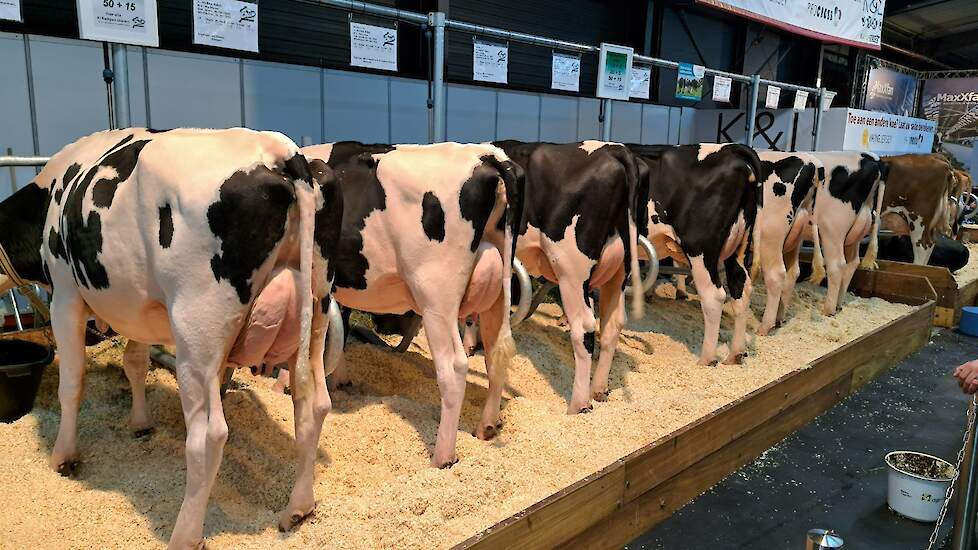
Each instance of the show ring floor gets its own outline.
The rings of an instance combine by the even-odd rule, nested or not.
[[[595,404],[592,414],[564,415],[573,377],[573,357],[566,330],[557,324],[558,308],[548,305],[514,331],[519,354],[510,370],[499,437],[487,443],[459,433],[459,463],[445,471],[428,467],[439,415],[439,396],[423,334],[405,355],[395,355],[367,345],[351,344],[345,352],[355,388],[332,393],[334,408],[325,423],[316,475],[317,513],[292,534],[277,533],[277,512],[284,507],[295,475],[291,398],[271,391],[272,381],[239,371],[224,403],[230,434],[204,526],[209,546],[223,548],[306,547],[447,547],[461,543],[477,545],[517,531],[504,526],[482,539],[471,537],[510,517],[509,526],[521,524],[511,516],[598,472],[620,463],[620,459],[792,373],[804,371],[811,362],[897,319],[922,320],[930,310],[849,296],[842,311],[830,319],[816,312],[823,289],[801,284],[785,326],[769,337],[752,337],[744,366],[696,367],[703,318],[697,301],[653,300],[645,320],[628,322],[613,365],[609,402]],[[106,342],[91,351],[78,437],[83,462],[77,479],[62,478],[46,466],[58,426],[57,369],[47,369],[34,412],[12,425],[0,425],[0,475],[11,481],[0,495],[0,528],[5,546],[50,548],[160,546],[167,540],[183,496],[185,431],[173,373],[159,368],[150,371],[147,389],[150,412],[157,422],[156,433],[144,440],[134,440],[127,428],[130,389],[121,369],[122,342]],[[472,359],[460,430],[470,432],[478,418],[487,385],[482,356]],[[856,387],[854,366],[850,364],[844,390]],[[754,290],[754,311],[762,309],[763,289]],[[729,342],[730,319],[725,317],[720,341]]]

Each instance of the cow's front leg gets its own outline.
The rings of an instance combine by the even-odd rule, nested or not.
[[[53,296],[51,311],[51,324],[58,347],[59,369],[59,380],[58,395],[61,408],[61,417],[57,436],[50,461],[51,467],[62,475],[67,476],[75,473],[79,460],[77,445],[77,428],[78,414],[83,388],[85,357],[84,337],[86,321],[86,307],[81,297],[70,288],[60,288]]]
[[[123,365],[125,374],[130,384],[132,396],[132,405],[129,423],[129,427],[137,438],[149,435],[153,430],[153,424],[148,414],[145,389],[149,363],[149,345],[129,339],[127,342],[123,356]]]
[[[485,351],[484,355],[489,383],[489,389],[479,424],[476,429],[475,434],[479,439],[486,440],[491,439],[497,435],[498,430],[501,426],[499,421],[502,393],[507,381],[508,361],[512,354],[512,350],[502,350],[503,354],[496,353],[496,346],[500,345],[499,337],[504,315],[509,315],[509,308],[504,306],[504,297],[501,292],[498,298],[489,309],[479,314],[477,322],[478,333],[482,340]],[[495,357],[501,357],[506,360],[506,364],[496,364]],[[470,335],[473,330],[466,330],[466,336]]]
[[[734,329],[730,353],[723,363],[728,364],[740,364],[745,351],[746,339],[746,324],[751,290],[751,281],[742,255],[738,255],[725,260],[725,268],[728,286],[730,290],[730,295],[733,299],[734,321]]]
[[[625,311],[622,286],[625,276],[623,265],[600,289],[600,339],[601,349],[591,384],[591,397],[597,401],[606,401],[609,392],[608,383],[611,365],[616,351],[621,330],[625,320]]]
[[[716,364],[716,349],[719,336],[719,330],[723,304],[726,298],[725,292],[720,284],[716,266],[716,256],[701,255],[690,258],[691,268],[694,284],[699,295],[704,319],[704,334],[698,365],[704,365]]]
[[[330,319],[323,313],[319,303],[313,305],[313,314],[310,347],[309,375],[291,377],[293,382],[305,381],[305,387],[299,387],[297,383],[292,389],[297,456],[296,481],[287,506],[280,516],[278,528],[282,531],[291,530],[315,510],[314,481],[316,455],[324,421],[331,409],[331,402],[327,387],[324,363],[325,342]],[[294,372],[298,358],[293,355],[287,372]]]
[[[422,321],[434,364],[441,397],[441,415],[431,465],[440,468],[448,467],[458,461],[455,452],[459,420],[465,392],[465,379],[468,367],[468,359],[465,354],[457,326],[458,312],[444,312],[434,308],[427,308],[422,311]]]
[[[575,361],[575,372],[571,398],[568,404],[567,414],[589,412],[592,408],[590,386],[592,356],[595,340],[595,320],[593,311],[589,303],[591,298],[586,294],[590,289],[585,288],[584,283],[569,272],[560,274],[559,287],[562,301],[568,324]]]

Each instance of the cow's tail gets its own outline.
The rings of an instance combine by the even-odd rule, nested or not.
[[[807,281],[812,284],[819,285],[823,281],[826,275],[824,259],[820,245],[819,230],[813,214],[812,219],[813,252],[812,267],[812,272]]]
[[[649,193],[648,188],[648,183],[640,180],[638,165],[634,155],[624,146],[619,146],[611,149],[612,154],[621,162],[625,171],[628,200],[628,206],[625,213],[627,222],[627,235],[619,234],[624,243],[627,237],[626,259],[628,263],[625,268],[629,272],[633,291],[631,294],[632,302],[631,306],[633,318],[637,319],[644,317],[645,304],[638,253],[638,235],[640,230],[646,235],[648,231],[648,217],[647,213]]]
[[[756,280],[760,271],[761,265],[759,241],[760,243],[760,224],[755,223],[753,230],[753,236],[752,243],[753,253],[752,262],[750,268],[750,280]]]
[[[861,262],[860,267],[864,269],[877,269],[878,265],[877,260],[879,240],[879,229],[881,222],[883,200],[885,189],[885,182],[881,180],[876,190],[875,203],[873,211],[873,219],[870,231],[870,240],[866,254]]]
[[[515,343],[512,333],[510,318],[512,263],[515,254],[516,238],[522,222],[523,210],[522,206],[525,186],[525,176],[522,168],[508,158],[501,150],[489,160],[497,170],[503,185],[503,189],[497,189],[496,202],[504,204],[504,217],[503,244],[501,254],[503,262],[502,293],[504,305],[501,309],[500,330],[494,346],[488,351],[494,369],[502,374],[502,384],[506,385],[506,376],[510,364],[516,353]]]
[[[316,205],[314,181],[307,162],[302,155],[298,153],[286,163],[286,172],[293,182],[297,201],[298,218],[300,274],[300,287],[297,291],[300,298],[300,336],[295,365],[290,375],[291,391],[295,397],[312,397],[313,379],[311,364],[311,349],[313,304],[313,255]]]

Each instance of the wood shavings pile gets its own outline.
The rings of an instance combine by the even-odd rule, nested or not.
[[[969,259],[968,263],[957,271],[953,273],[954,278],[960,288],[973,281],[978,279],[978,242],[972,242],[965,245],[969,252]]]
[[[703,322],[698,302],[669,300],[672,285],[660,285],[644,320],[627,324],[612,368],[609,402],[595,404],[592,414],[565,416],[573,378],[573,357],[566,329],[558,325],[559,308],[549,303],[514,331],[519,352],[510,371],[499,437],[486,443],[471,436],[486,393],[487,380],[482,355],[472,358],[458,444],[459,463],[445,471],[428,467],[439,417],[439,394],[423,336],[402,356],[361,344],[350,344],[346,356],[355,386],[349,391],[332,391],[334,409],[325,422],[316,474],[317,512],[293,533],[277,533],[277,513],[285,506],[295,473],[291,398],[271,391],[273,381],[239,370],[224,402],[230,436],[206,516],[205,535],[213,548],[443,548],[457,543],[624,456],[836,348],[910,311],[908,306],[849,296],[842,311],[830,319],[817,313],[824,290],[801,283],[786,325],[768,337],[751,337],[744,366],[696,367]],[[79,443],[83,462],[76,479],[61,478],[46,465],[58,428],[57,368],[46,371],[34,412],[11,425],[0,425],[0,474],[6,483],[0,494],[0,547],[89,548],[162,547],[169,536],[183,496],[185,431],[174,374],[159,367],[150,371],[147,388],[150,411],[157,424],[153,436],[134,440],[127,427],[130,392],[121,367],[123,344],[117,338],[90,349],[85,396],[80,415]],[[764,287],[754,289],[754,311],[761,314]],[[732,322],[726,315],[720,341],[729,342]]]

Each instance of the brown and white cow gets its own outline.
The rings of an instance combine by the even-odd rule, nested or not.
[[[805,235],[805,240],[812,240],[814,244],[813,271],[809,281],[817,285],[828,275],[828,287],[823,307],[824,315],[835,315],[856,269],[860,267],[859,246],[863,238],[869,236],[870,240],[866,255],[862,260],[862,268],[875,268],[878,249],[878,234],[880,215],[885,190],[886,166],[876,154],[861,152],[815,152],[810,154],[822,164],[818,167],[819,183],[816,195],[811,235]]]
[[[432,463],[441,468],[456,463],[455,445],[469,362],[456,323],[470,314],[482,315],[481,333],[487,349],[486,362],[490,386],[483,413],[475,432],[482,440],[495,436],[507,368],[515,352],[509,317],[513,232],[519,219],[522,172],[498,147],[449,143],[430,145],[371,145],[343,142],[306,147],[301,151],[310,158],[321,159],[333,169],[344,198],[343,222],[335,263],[335,300],[346,307],[379,314],[414,312],[420,314],[436,371],[443,406]]]
[[[607,398],[610,369],[625,318],[623,285],[629,273],[636,288],[640,285],[637,248],[640,220],[638,209],[647,199],[634,156],[623,144],[595,141],[566,144],[528,143],[502,140],[494,143],[525,170],[526,178],[524,209],[516,246],[517,256],[530,274],[557,284],[568,325],[575,359],[575,379],[567,410],[568,414],[591,411],[591,398],[603,401]],[[591,370],[596,330],[600,327],[601,350],[592,381]],[[635,293],[632,302],[633,316],[642,318],[644,304],[641,293]],[[600,323],[596,320],[591,294],[595,289],[600,292]]]
[[[701,365],[714,364],[723,304],[728,296],[720,280],[720,267],[724,268],[735,317],[734,332],[730,353],[725,362],[739,363],[746,347],[746,324],[751,288],[751,282],[747,267],[750,262],[752,233],[757,211],[757,196],[762,172],[759,158],[753,149],[739,144],[701,144],[697,145],[628,145],[643,163],[639,172],[649,181],[649,238],[660,258],[672,257],[679,264],[690,267],[704,316],[705,330],[699,361]]]
[[[762,320],[756,331],[757,335],[766,335],[774,328],[782,323],[800,271],[799,258],[803,235],[811,221],[817,185],[817,166],[821,164],[806,153],[792,153],[762,150],[757,152],[761,161],[762,178],[762,188],[754,231],[754,254],[750,279],[756,279],[758,269],[763,271],[767,300]]]
[[[296,484],[278,525],[284,530],[293,527],[314,509],[313,479],[316,450],[324,418],[330,408],[322,360],[327,320],[317,303],[328,298],[327,260],[335,246],[328,226],[338,226],[342,204],[324,201],[325,188],[333,185],[329,171],[321,171],[318,183],[294,143],[280,134],[244,130],[164,130],[129,129],[95,133],[61,149],[32,182],[0,204],[1,243],[14,263],[0,278],[0,290],[27,280],[49,285],[53,291],[52,326],[59,348],[59,397],[62,417],[50,464],[64,475],[73,472],[78,461],[77,422],[83,384],[85,320],[92,314],[136,342],[169,344],[176,346],[176,372],[187,431],[187,477],[184,499],[170,539],[171,549],[201,546],[204,515],[228,434],[219,393],[220,375],[258,296],[283,272],[297,300],[291,322],[300,324],[284,344],[268,346],[287,350],[297,387],[293,394],[298,455]],[[130,367],[142,363],[135,345],[125,361]],[[126,368],[135,388],[144,377]]]
[[[882,158],[887,168],[886,186],[882,209],[882,229],[893,231],[898,236],[909,236],[913,247],[913,264],[926,265],[933,251],[938,233],[948,235],[952,232],[949,220],[957,211],[949,201],[955,201],[957,182],[951,166],[942,154],[908,154]]]

